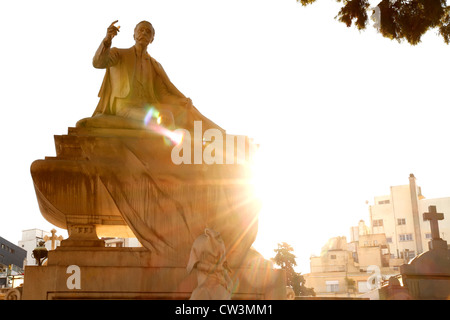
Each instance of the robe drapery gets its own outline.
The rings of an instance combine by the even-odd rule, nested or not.
[[[114,211],[118,211],[141,244],[156,254],[167,257],[182,258],[182,262],[186,263],[192,243],[205,227],[212,227],[220,233],[227,246],[227,253],[240,257],[249,249],[256,238],[260,203],[254,195],[247,166],[240,165],[174,165],[170,158],[170,147],[157,137],[152,138],[116,137],[109,136],[104,138],[88,139],[80,139],[80,146],[90,168],[84,167],[83,171],[89,171],[89,176],[97,177],[99,193],[104,197],[110,197],[114,204]],[[106,194],[99,192],[106,189]]]

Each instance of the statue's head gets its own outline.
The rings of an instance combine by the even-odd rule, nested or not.
[[[135,41],[143,44],[147,45],[153,42],[155,31],[151,23],[147,21],[143,21],[139,22],[136,26],[134,30],[134,37]]]

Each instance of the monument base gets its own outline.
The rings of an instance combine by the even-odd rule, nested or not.
[[[188,274],[185,267],[167,266],[171,263],[159,261],[146,248],[102,248],[98,247],[90,248],[59,247],[55,250],[50,251],[47,266],[26,266],[22,298],[24,300],[83,299],[113,299],[188,300],[197,285],[196,273]],[[285,275],[283,271],[270,268],[267,263],[262,263],[232,268],[232,278],[234,286],[232,300],[248,299],[255,300],[265,300],[286,299]]]
[[[407,264],[400,266],[400,271],[404,285],[407,288],[412,299],[423,300],[448,300],[450,296],[450,251],[446,247],[446,241],[436,239],[429,242],[430,248],[435,248],[425,252],[417,256]]]

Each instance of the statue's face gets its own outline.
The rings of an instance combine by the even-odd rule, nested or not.
[[[136,42],[144,45],[147,45],[153,41],[153,36],[154,38],[153,32],[149,25],[146,23],[141,23],[136,27],[134,35],[134,38]]]

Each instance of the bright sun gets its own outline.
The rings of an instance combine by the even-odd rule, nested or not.
[[[309,268],[309,255],[319,253],[317,248],[321,246],[320,241],[313,241],[319,232],[316,227],[308,222],[307,213],[305,217],[304,205],[309,202],[304,196],[302,189],[307,187],[300,184],[301,179],[299,167],[299,163],[285,158],[280,159],[280,149],[277,153],[269,147],[260,147],[253,161],[252,171],[255,194],[261,201],[262,207],[259,215],[258,226],[258,234],[253,246],[259,252],[267,259],[273,258],[278,243],[286,242],[292,246],[297,257],[298,270],[305,273]]]
[[[253,161],[252,169],[253,173],[253,180],[255,195],[261,200],[262,206],[259,216],[259,224],[257,240],[254,245],[257,250],[267,259],[273,256],[273,251],[277,246],[277,242],[287,242],[290,235],[286,234],[286,212],[293,209],[289,207],[289,198],[288,194],[295,186],[291,185],[283,179],[283,175],[280,175],[280,169],[277,160],[277,155],[272,153],[268,150],[260,147]]]

